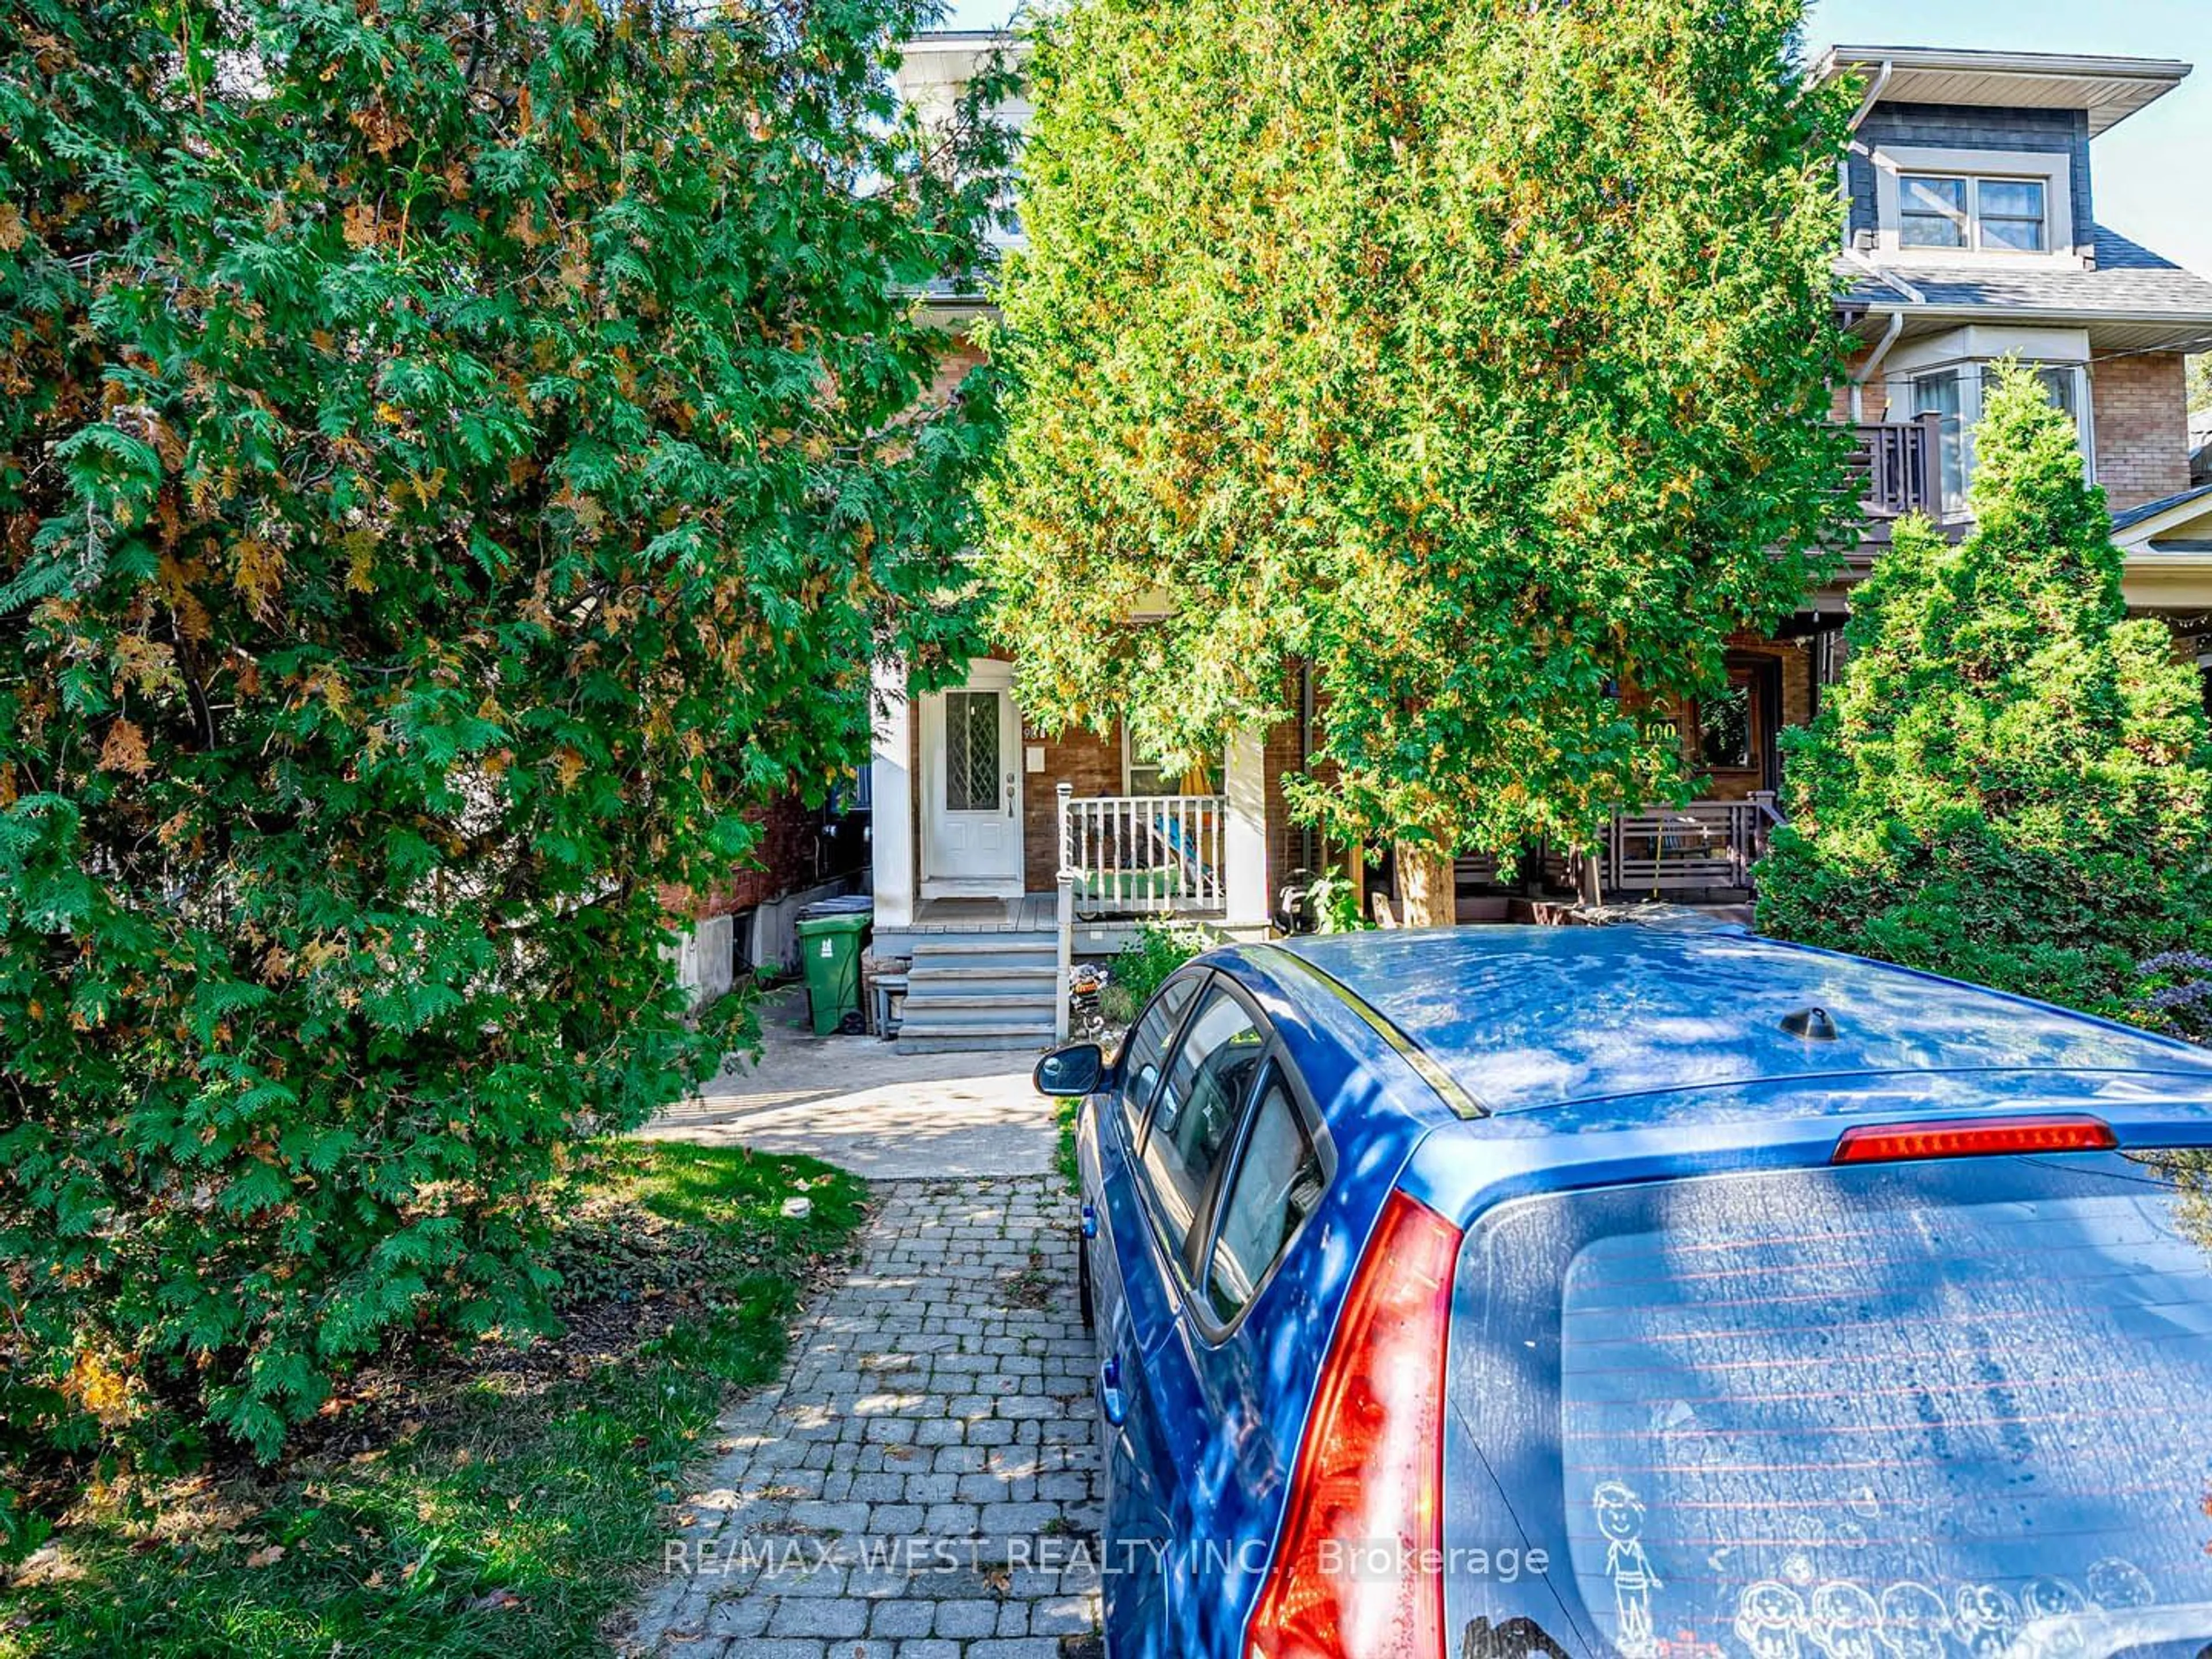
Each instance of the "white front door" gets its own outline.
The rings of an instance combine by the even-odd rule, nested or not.
[[[924,793],[924,855],[926,882],[941,891],[1018,896],[1024,887],[1020,735],[1006,664],[977,664],[965,686],[924,699],[921,742]]]

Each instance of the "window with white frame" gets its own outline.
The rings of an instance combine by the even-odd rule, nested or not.
[[[1916,416],[1933,414],[1940,419],[1939,472],[1944,515],[1948,519],[1963,516],[1973,465],[1973,430],[1980,419],[1985,388],[1996,377],[1996,363],[1974,362],[1947,365],[1915,374],[1911,380],[1911,411]],[[2050,400],[2075,421],[2086,459],[2089,452],[2090,437],[2082,415],[2087,405],[2081,368],[2076,364],[2032,365]]]
[[[1220,793],[1220,768],[1210,763],[1180,771],[1170,771],[1164,764],[1139,754],[1125,725],[1122,730],[1123,767],[1126,794],[1134,797],[1188,795],[1208,795]]]
[[[1906,173],[1899,179],[1899,239],[1901,248],[2039,253],[2050,251],[2048,191],[2042,179]]]

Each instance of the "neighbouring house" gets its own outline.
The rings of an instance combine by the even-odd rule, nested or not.
[[[2168,619],[2180,651],[2212,655],[2212,487],[2193,476],[2185,354],[2212,347],[2212,285],[2095,221],[2093,140],[2183,82],[2191,66],[2164,60],[1917,48],[1837,47],[1814,67],[1817,78],[1849,76],[1863,90],[1840,180],[1839,306],[1860,344],[1833,413],[1856,433],[1863,520],[1860,546],[1838,575],[1769,636],[1736,641],[1727,693],[1676,712],[1701,787],[1690,806],[1624,811],[1594,857],[1605,896],[1741,901],[1779,805],[1781,730],[1809,721],[1838,669],[1850,587],[1881,555],[1896,520],[1916,511],[1963,535],[1982,387],[1995,364],[2011,356],[2033,364],[2080,427],[2087,465],[2111,497],[2131,608]],[[1014,702],[1010,660],[978,660],[961,688],[911,697],[901,669],[881,672],[873,775],[876,955],[912,958],[903,1043],[919,1047],[1030,1045],[1050,1034],[1056,999],[1055,878],[1076,871],[1078,955],[1118,949],[1133,917],[1188,913],[1237,934],[1266,930],[1286,887],[1322,866],[1328,856],[1285,813],[1281,780],[1302,769],[1319,719],[1308,686],[1285,688],[1293,717],[1273,729],[1239,732],[1205,775],[1170,777],[1116,732],[1034,727]],[[951,31],[915,40],[900,73],[901,94],[927,113],[943,109],[1002,36]],[[1501,889],[1487,860],[1461,860],[1462,919],[1504,916],[1534,888]],[[926,298],[939,321],[964,340],[992,299],[947,285]],[[1544,848],[1522,867],[1530,883],[1571,891],[1580,854]],[[964,344],[946,371],[954,379],[975,360]]]
[[[689,921],[673,952],[678,981],[699,1006],[729,990],[738,976],[753,969],[786,969],[799,962],[795,925],[800,910],[809,902],[848,892],[866,877],[869,865],[871,777],[865,771],[812,808],[796,793],[784,794],[748,817],[762,833],[751,860],[703,894],[668,888],[660,896],[669,915]]]
[[[2094,140],[2182,84],[2191,66],[2165,59],[1915,48],[1837,47],[1820,64],[1819,75],[1853,76],[1864,88],[1846,173],[1848,304],[1863,309],[1856,330],[1866,343],[1838,398],[1838,416],[1866,423],[1871,520],[1861,561],[1879,555],[1881,520],[1917,507],[1961,532],[1982,387],[1991,363],[2009,354],[2038,365],[2055,399],[2076,420],[2090,475],[2108,494],[2130,611],[2166,620],[2182,653],[2212,669],[2212,483],[2189,411],[2188,356],[2212,348],[2212,284],[2095,219]],[[1817,596],[1819,616],[1845,595]]]

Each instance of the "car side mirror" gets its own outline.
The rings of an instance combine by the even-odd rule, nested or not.
[[[1099,1085],[1106,1072],[1103,1050],[1097,1043],[1085,1042],[1061,1047],[1042,1056],[1033,1073],[1034,1086],[1042,1095],[1059,1097],[1080,1097],[1092,1093]]]

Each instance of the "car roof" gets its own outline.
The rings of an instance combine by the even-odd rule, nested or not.
[[[1648,1097],[1655,1114],[1678,1121],[1704,1097],[1719,1117],[1740,1110],[1745,1095],[1883,1092],[1879,1079],[1906,1074],[2015,1073],[2001,1092],[2023,1094],[2055,1073],[2157,1074],[2212,1102],[2212,1053],[2093,1018],[1908,969],[1760,938],[1735,927],[1490,927],[1307,937],[1263,948],[1293,956],[1366,1006],[1486,1114],[1510,1115],[1609,1100],[1612,1122],[1635,1116],[1633,1097]],[[1816,1007],[1833,1020],[1833,1040],[1814,1041],[1784,1030],[1784,1018]]]

